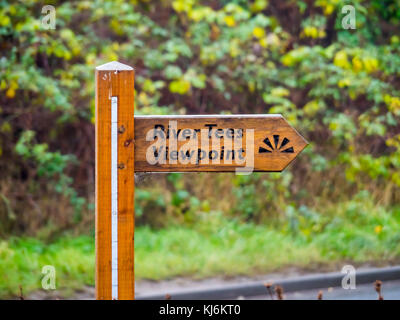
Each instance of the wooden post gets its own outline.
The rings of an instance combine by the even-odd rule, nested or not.
[[[116,62],[112,62],[96,67],[96,208],[96,299],[122,299],[127,300],[134,299],[134,159],[134,70],[129,66]]]
[[[204,171],[250,173],[254,171],[281,171],[308,145],[307,141],[292,128],[281,115],[242,115],[166,116],[134,117],[134,69],[128,66],[115,61],[96,68],[96,285],[96,299],[134,299],[134,183],[135,161],[137,172],[195,172]],[[188,163],[183,161],[169,163],[173,156],[165,153],[168,163],[148,161],[147,156],[151,141],[147,141],[146,134],[155,128],[169,128],[169,121],[175,123],[177,133],[181,132],[187,137],[178,143],[188,145],[187,138],[193,137],[189,144],[194,150],[190,154],[197,155],[197,161]],[[218,154],[213,160],[219,161],[209,163],[210,154]],[[197,146],[205,139],[205,151]],[[168,137],[161,136],[162,143],[167,143]],[[208,159],[204,163],[200,161],[200,154],[205,154],[201,159]],[[214,149],[208,152],[210,141]],[[218,143],[214,145],[213,138],[217,139]],[[220,150],[220,140],[224,144]],[[231,142],[239,142],[238,147]],[[243,164],[239,158],[247,160]]]

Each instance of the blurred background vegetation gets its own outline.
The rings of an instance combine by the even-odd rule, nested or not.
[[[94,182],[94,68],[115,59],[135,67],[135,114],[211,114],[280,113],[312,143],[283,173],[242,176],[231,174],[158,174],[142,181],[136,188],[136,273],[138,278],[158,279],[175,276],[198,276],[249,274],[274,270],[291,265],[307,268],[346,261],[380,263],[399,261],[400,252],[400,1],[289,0],[285,1],[259,0],[176,0],[14,1],[0,0],[0,228],[0,294],[14,294],[21,283],[29,290],[40,287],[41,263],[57,265],[59,284],[67,287],[74,283],[93,284]],[[41,9],[46,3],[56,7],[56,30],[43,30]],[[356,9],[356,29],[343,30],[341,9],[348,3]]]

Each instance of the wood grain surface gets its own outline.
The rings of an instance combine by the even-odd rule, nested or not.
[[[280,115],[214,115],[192,116],[134,116],[134,71],[131,67],[115,62],[96,67],[96,292],[96,299],[112,299],[112,289],[111,170],[111,97],[118,97],[118,178],[118,299],[134,299],[134,172],[195,172],[199,171],[226,172],[244,169],[244,171],[282,171],[305,147],[309,143]]]
[[[253,171],[282,171],[306,146],[307,142],[282,116],[278,115],[242,115],[160,116],[135,116],[135,172],[194,172],[199,171],[228,172],[251,165],[251,158],[248,154],[252,149],[254,158]],[[244,148],[240,155],[246,160],[240,161],[237,147],[235,148],[235,141]],[[253,129],[254,142],[248,145],[247,137]],[[201,129],[209,134],[201,145]],[[176,147],[167,149],[171,140],[177,143]],[[187,149],[180,150],[186,143]],[[171,155],[171,150],[178,152]],[[192,154],[190,163],[188,158]]]
[[[134,72],[131,67],[115,62],[96,68],[96,208],[96,299],[111,299],[111,170],[111,97],[118,96],[118,239],[118,300],[134,299],[134,169]]]

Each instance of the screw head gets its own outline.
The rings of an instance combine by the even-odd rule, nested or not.
[[[125,127],[122,125],[118,127],[118,133],[120,133],[121,134],[125,132]]]
[[[124,163],[120,163],[118,166],[119,169],[124,169],[125,168],[125,164]]]

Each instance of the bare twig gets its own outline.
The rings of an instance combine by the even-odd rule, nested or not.
[[[275,292],[277,296],[278,301],[279,300],[283,300],[284,299],[283,292],[283,288],[281,286],[277,285],[276,287],[275,285]]]
[[[272,287],[272,283],[268,282],[264,283],[264,285],[268,292],[271,298],[271,300],[275,299],[273,297],[273,293],[271,287]]]
[[[381,292],[382,288],[382,282],[380,280],[376,280],[374,284],[376,292],[378,293],[378,300],[384,300],[384,299]]]
[[[24,295],[23,297],[23,292],[22,285],[19,285],[19,291],[20,291],[19,295],[19,299],[21,300],[25,300]]]

